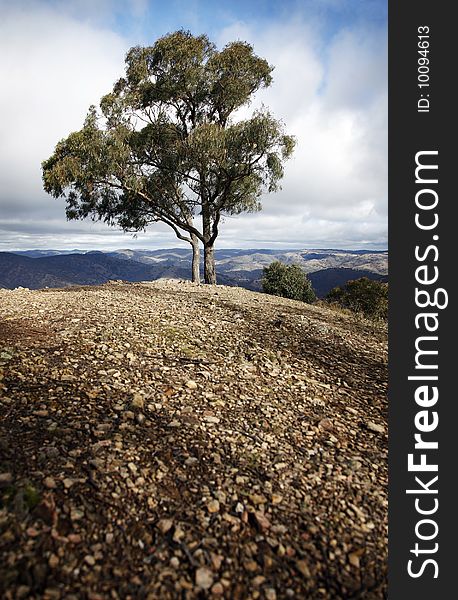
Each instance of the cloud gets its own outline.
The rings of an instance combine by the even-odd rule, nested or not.
[[[284,119],[288,130],[297,137],[297,146],[293,157],[286,166],[282,191],[274,195],[266,195],[263,200],[263,217],[275,217],[277,225],[269,234],[285,241],[291,234],[290,218],[297,217],[293,227],[297,243],[326,245],[331,238],[340,244],[373,242],[374,246],[387,245],[387,55],[386,32],[380,29],[348,29],[340,31],[324,45],[316,31],[296,20],[288,24],[279,24],[260,31],[238,22],[222,32],[221,42],[236,38],[249,39],[258,54],[265,57],[275,66],[273,85],[260,93],[250,110],[242,109],[241,116],[246,118],[251,109],[263,103],[272,109],[276,117]],[[259,215],[257,219],[259,236],[266,238],[261,226],[268,222]],[[228,234],[222,228],[222,237]],[[339,243],[339,231],[343,237]]]
[[[2,21],[0,27],[0,53],[7,58],[0,63],[0,76],[5,85],[0,96],[0,109],[2,116],[2,123],[0,127],[2,193],[4,201],[20,199],[26,202],[34,202],[41,187],[40,178],[40,162],[51,154],[57,141],[72,130],[80,128],[90,103],[97,103],[101,95],[107,91],[120,74],[125,49],[125,42],[113,32],[96,29],[45,8],[33,12],[23,11],[10,11]]]
[[[273,85],[259,94],[252,106],[241,111],[241,118],[263,103],[278,117],[284,119],[288,131],[296,135],[298,143],[293,159],[287,164],[281,192],[264,196],[262,213],[225,220],[218,243],[221,247],[285,245],[299,246],[386,247],[387,177],[387,116],[386,31],[384,27],[347,27],[325,37],[325,28],[318,17],[304,22],[300,15],[291,15],[288,21],[258,28],[252,23],[236,21],[221,31],[216,40],[219,45],[238,38],[250,41],[258,54],[275,66]],[[40,163],[51,154],[57,141],[73,130],[80,128],[89,105],[97,102],[123,72],[123,56],[131,44],[113,24],[122,7],[118,0],[104,0],[100,3],[74,0],[68,3],[32,1],[6,5],[0,25],[0,78],[4,84],[0,98],[0,248],[61,247],[177,246],[177,241],[173,233],[163,226],[155,226],[135,240],[102,224],[65,221],[65,202],[51,198],[42,191]],[[126,6],[132,23],[147,11],[146,0],[131,0]]]

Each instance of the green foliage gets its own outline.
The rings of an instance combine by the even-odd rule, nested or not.
[[[67,218],[73,219],[91,218],[119,226],[127,231],[144,229],[150,222],[161,221],[173,228],[178,237],[190,242],[193,235],[206,246],[213,246],[222,217],[260,209],[259,199],[263,191],[276,191],[283,174],[283,162],[293,153],[295,139],[285,133],[283,125],[265,109],[256,112],[247,120],[235,121],[233,112],[249,103],[255,92],[271,84],[273,67],[255,54],[250,44],[240,41],[229,43],[219,52],[206,35],[194,36],[188,31],[178,31],[160,38],[153,46],[131,48],[126,57],[125,75],[100,102],[101,115],[91,106],[83,128],[58,143],[53,155],[42,163],[44,189],[55,197],[65,197],[67,204]],[[203,219],[201,228],[194,222],[197,217]]]
[[[366,318],[387,320],[388,312],[388,284],[373,280],[364,277],[359,279],[350,281],[343,287],[337,287],[330,291],[326,298],[327,302],[336,303],[356,313],[363,314]]]
[[[262,287],[264,292],[270,294],[303,301],[307,303],[312,303],[317,299],[311,283],[304,272],[298,264],[287,265],[279,261],[275,261],[263,269]]]

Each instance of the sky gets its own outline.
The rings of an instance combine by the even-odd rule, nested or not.
[[[255,52],[274,66],[272,86],[258,93],[245,115],[264,103],[286,126],[287,132],[296,136],[297,144],[293,158],[287,162],[281,191],[262,196],[263,211],[224,219],[216,247],[227,248],[312,248],[387,249],[387,0],[242,0],[213,2],[208,0],[15,0],[0,0],[0,196],[0,251],[35,249],[63,249],[168,248],[183,245],[166,225],[155,224],[134,236],[103,224],[89,221],[65,221],[65,199],[53,199],[42,190],[41,162],[51,155],[57,142],[73,131],[80,129],[90,104],[97,104],[124,72],[124,55],[133,45],[151,45],[162,35],[183,28],[195,34],[205,33],[220,47],[239,38],[253,44]]]

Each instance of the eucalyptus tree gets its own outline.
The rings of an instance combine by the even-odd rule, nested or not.
[[[271,84],[273,67],[255,54],[251,45],[241,41],[231,42],[219,51],[206,35],[195,36],[181,30],[158,39],[152,47],[131,47],[125,58],[125,74],[101,100],[99,112],[91,107],[82,129],[59,142],[52,156],[42,164],[44,189],[55,197],[66,197],[68,219],[80,219],[88,217],[122,227],[126,231],[140,231],[150,223],[160,221],[170,226],[179,238],[190,243],[193,250],[193,280],[199,280],[199,246],[203,245],[205,283],[216,283],[214,247],[224,216],[261,210],[261,193],[276,191],[283,176],[283,163],[292,154],[295,142],[293,137],[285,133],[283,123],[275,119],[266,108],[253,112],[248,119],[241,119],[239,109],[247,105],[258,90]]]

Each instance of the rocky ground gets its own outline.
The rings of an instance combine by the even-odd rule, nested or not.
[[[208,598],[247,599],[316,599],[385,598],[386,586],[387,525],[386,330],[343,313],[239,289],[160,281],[150,284],[109,283],[101,287],[58,290],[0,290],[0,594],[2,598],[90,599],[145,598],[152,600]]]

